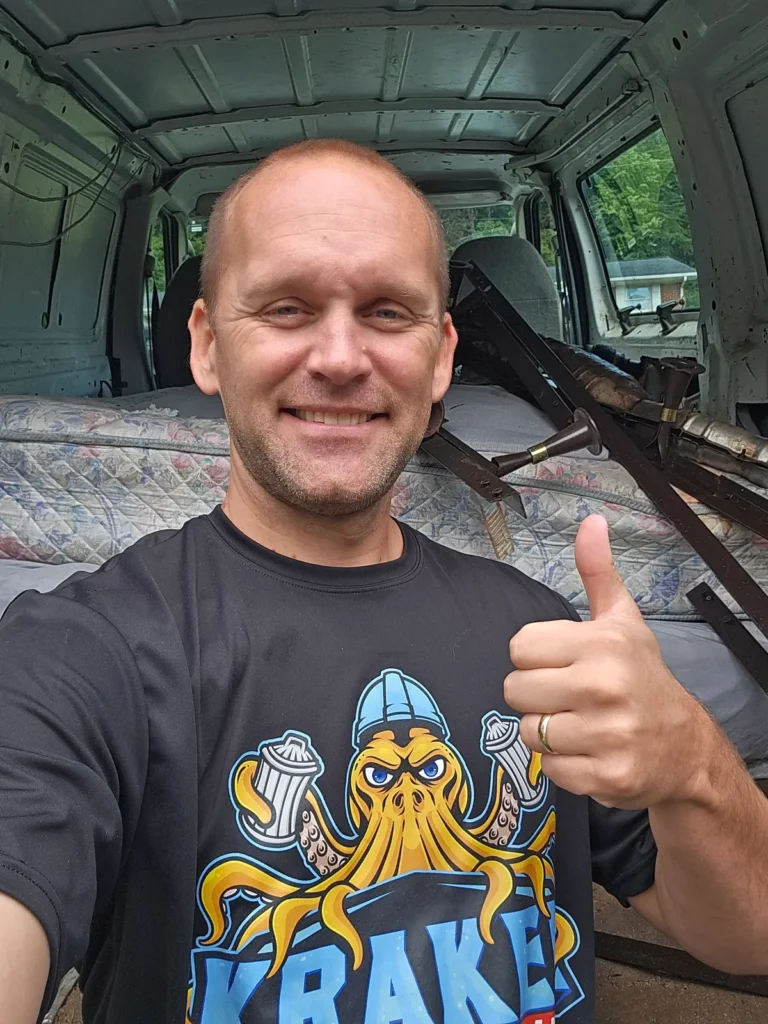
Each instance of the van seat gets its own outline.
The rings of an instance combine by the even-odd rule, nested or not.
[[[473,261],[508,300],[533,329],[543,336],[563,341],[563,329],[561,303],[551,271],[536,248],[526,239],[510,236],[489,236],[465,242],[456,249],[452,258],[464,262]],[[464,297],[460,290],[459,299]]]
[[[201,256],[193,256],[184,261],[177,269],[169,283],[159,310],[154,348],[154,364],[158,388],[181,387],[194,384],[189,362],[191,343],[187,322],[200,291]]]

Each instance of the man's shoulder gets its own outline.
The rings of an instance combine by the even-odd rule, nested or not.
[[[448,547],[423,535],[419,535],[419,541],[425,560],[436,565],[452,584],[463,589],[468,599],[487,599],[493,601],[504,599],[519,606],[522,602],[528,607],[531,619],[546,618],[578,618],[570,603],[563,597],[546,585],[530,577],[512,564]]]
[[[191,564],[189,556],[209,530],[206,515],[186,522],[181,528],[161,530],[145,535],[123,551],[111,557],[92,572],[76,572],[48,593],[24,592],[11,607],[21,600],[33,601],[40,609],[40,615],[46,607],[52,615],[56,606],[63,609],[62,603],[76,605],[110,621],[119,629],[127,620],[155,614],[158,604],[165,604],[164,593],[169,586],[178,591],[183,588],[185,571]]]

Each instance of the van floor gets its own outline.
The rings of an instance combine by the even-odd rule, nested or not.
[[[764,1024],[768,1017],[768,998],[726,991],[712,987],[661,978],[646,972],[605,961],[597,960],[597,1001],[596,1024],[667,1024],[671,1021],[690,1021],[694,1024]],[[624,910],[613,898],[595,888],[595,926],[602,930],[655,942],[669,943],[633,912]],[[79,993],[75,988],[57,1016],[55,1024],[82,1024]]]

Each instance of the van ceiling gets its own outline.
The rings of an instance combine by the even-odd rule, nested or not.
[[[444,171],[461,154],[497,153],[497,162],[532,145],[544,128],[560,115],[589,80],[641,29],[659,0],[603,0],[587,5],[571,0],[549,3],[519,0],[506,6],[449,2],[416,9],[416,0],[394,0],[390,8],[359,0],[351,10],[344,0],[300,6],[300,0],[216,0],[4,0],[0,21],[27,49],[44,71],[65,81],[166,169],[166,180],[189,168],[251,161],[286,143],[314,136],[342,136],[403,156],[416,150],[429,157],[423,173]]]

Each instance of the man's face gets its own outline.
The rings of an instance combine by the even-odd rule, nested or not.
[[[231,211],[213,324],[200,301],[191,317],[193,375],[204,392],[221,392],[234,447],[233,473],[238,460],[252,479],[278,500],[300,510],[323,515],[353,514],[372,507],[388,492],[423,437],[432,403],[440,399],[449,385],[456,338],[450,319],[441,309],[432,237],[420,202],[402,186],[375,169],[325,158],[268,170],[239,194]]]

